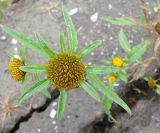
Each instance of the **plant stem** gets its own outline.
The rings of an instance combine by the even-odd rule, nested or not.
[[[141,8],[143,12],[147,25],[149,25],[149,21],[147,15],[147,10],[145,8]],[[152,30],[148,29],[148,36],[151,37],[151,31]],[[144,0],[140,0],[140,2],[142,5],[146,5],[145,4]]]

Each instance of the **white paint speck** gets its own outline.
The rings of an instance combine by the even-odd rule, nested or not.
[[[96,22],[98,18],[98,12],[94,13],[90,18],[90,19],[92,22]]]
[[[114,84],[115,87],[118,87],[120,85],[118,84]]]
[[[113,55],[116,55],[118,53],[115,51],[113,51]]]
[[[75,9],[71,9],[69,12],[69,16],[70,14],[71,16],[76,14],[78,12],[78,8],[73,8]]]
[[[50,113],[50,118],[54,119],[56,114],[56,110],[54,109],[52,109]]]
[[[109,24],[107,24],[107,27],[110,28],[112,26]]]
[[[101,50],[100,55],[104,55],[104,52],[102,51]]]
[[[130,40],[127,42],[132,43],[133,43],[133,40]]]
[[[118,47],[116,47],[115,50],[118,51]]]
[[[112,7],[112,4],[108,4],[108,9],[112,9],[113,5]]]
[[[94,52],[91,52],[92,57],[94,54]]]
[[[8,38],[6,36],[2,35],[0,39],[3,41],[4,41]]]
[[[55,125],[56,123],[56,121],[52,121],[52,124]]]
[[[14,45],[15,45],[19,42],[15,39],[13,37],[11,40],[11,44]]]
[[[113,40],[113,39],[112,35],[109,39],[109,40]]]
[[[157,13],[159,9],[159,7],[154,7],[153,9],[155,13]]]
[[[54,108],[57,104],[57,102],[53,102],[52,105]]]
[[[88,61],[88,65],[91,65],[93,63],[89,62]]]
[[[41,129],[39,128],[36,130],[39,132],[41,132]]]
[[[86,36],[82,36],[82,39],[86,39],[87,37]]]
[[[56,127],[54,128],[57,133],[58,131],[58,126],[54,126]]]
[[[18,48],[16,46],[14,49],[14,54],[17,55],[18,55]]]
[[[20,60],[21,60],[20,56],[17,54],[15,54],[14,57]]]

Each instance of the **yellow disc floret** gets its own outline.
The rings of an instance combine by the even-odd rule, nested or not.
[[[114,83],[116,81],[116,77],[113,75],[111,74],[107,76],[107,79],[109,83]]]
[[[112,62],[113,65],[117,67],[122,67],[124,64],[124,62],[122,58],[117,56],[115,57],[113,57]]]
[[[73,54],[61,53],[59,54],[58,54],[54,57],[50,59],[49,59],[47,67],[47,78],[52,81],[54,87],[61,89],[69,90],[72,89],[79,87],[82,80],[84,80],[84,72],[85,68],[84,64]]]
[[[152,79],[148,79],[148,86],[151,88],[155,88],[156,86],[156,80]]]
[[[21,71],[19,68],[25,64],[20,60],[16,58],[11,58],[10,62],[9,60],[9,65],[8,66],[9,72],[12,78],[13,79],[18,82],[18,81],[22,81],[24,79],[25,73],[26,72]]]

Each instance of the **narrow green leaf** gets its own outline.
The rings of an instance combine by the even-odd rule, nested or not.
[[[110,16],[106,16],[108,17],[104,17],[104,20],[112,24],[122,26],[134,26],[135,24],[132,20],[125,18],[121,18],[123,17],[118,18]]]
[[[39,65],[31,65],[21,66],[20,69],[21,70],[25,72],[34,73],[41,73],[46,72],[46,65],[42,64],[37,64]]]
[[[31,88],[26,89],[25,93],[22,95],[21,96],[18,100],[18,103],[21,103],[25,100],[32,96],[34,93],[39,92],[44,89],[46,89],[46,88],[48,85],[50,81],[46,79],[45,79],[43,80],[42,80],[33,85]]]
[[[118,76],[118,80],[119,79],[126,83],[128,82],[128,77],[127,73],[125,73],[119,72],[117,76]]]
[[[47,45],[47,44],[39,33],[35,33],[35,34],[37,41],[38,45],[40,48],[45,54],[48,58],[52,58],[55,54]]]
[[[158,95],[160,95],[160,85],[157,84],[156,87],[157,87],[156,90],[155,90]]]
[[[20,87],[20,94],[22,95],[25,91],[24,85],[25,81],[25,77],[21,82]],[[25,76],[26,78],[26,75]]]
[[[111,61],[107,60],[102,60],[101,62],[107,65],[111,65]]]
[[[51,95],[48,89],[48,88],[41,90],[40,92],[48,98],[51,99]]]
[[[95,78],[94,80],[95,74],[89,73],[87,74],[89,81],[90,79],[92,83],[96,83],[97,81]],[[104,88],[98,87],[94,85],[96,89],[97,89],[105,95],[106,95],[106,90]],[[92,78],[92,76],[93,76],[93,77]]]
[[[140,17],[140,21],[139,19],[140,23],[147,25],[145,24],[147,24],[146,21],[144,14],[141,16]]]
[[[87,81],[82,81],[81,83],[81,87],[94,99],[99,102],[100,102],[100,98],[98,94],[91,85],[86,82]]]
[[[57,114],[56,115],[56,116],[59,121],[62,117],[65,110],[65,107],[67,99],[67,92],[64,90],[60,90],[60,94],[58,102]]]
[[[72,20],[70,16],[66,7],[64,6],[62,6],[62,9],[65,22],[67,29],[68,35],[69,47],[71,51],[72,52],[76,52],[77,48],[78,48],[78,44],[77,33],[74,26],[72,22]]]
[[[46,53],[43,51],[42,50],[40,47],[38,47],[37,43],[28,38],[24,35],[20,33],[15,30],[8,27],[0,24],[0,26],[3,30],[4,31],[10,35],[11,36],[18,40],[21,44],[27,48],[29,48],[41,55],[41,56],[48,57],[48,53],[46,56]]]
[[[34,73],[34,78],[37,83],[40,79],[38,73]]]
[[[111,112],[112,101],[111,101],[106,95],[102,101],[103,109],[110,119],[112,119],[116,124],[117,122],[112,115]]]
[[[62,31],[60,34],[60,40],[59,40],[61,51],[62,53],[66,52],[65,43],[64,33]]]
[[[90,73],[99,74],[108,74],[113,72],[117,72],[121,69],[113,66],[88,66],[86,69],[86,73]]]
[[[110,86],[105,86],[105,84],[94,74],[89,74],[89,76],[88,74],[89,78],[92,82],[95,87],[102,90],[106,92],[106,96],[112,101],[113,101],[122,107],[131,115],[131,111],[127,104],[111,89],[110,90]]]
[[[11,54],[13,53],[7,52],[6,53],[6,54],[8,57],[12,58],[16,55]]]
[[[26,47],[21,47],[19,53],[19,55],[23,62],[25,61],[25,57]]]
[[[140,58],[143,57],[141,56],[145,53],[147,46],[151,43],[149,42],[151,41],[147,40],[142,42],[141,43],[134,47],[132,49],[128,54],[127,58],[128,58],[129,63],[136,61]]]
[[[131,48],[129,44],[128,40],[123,30],[121,29],[118,35],[119,40],[120,44],[121,48],[122,47],[124,51],[128,53],[131,49]]]
[[[78,56],[80,59],[84,57],[88,54],[94,49],[101,45],[102,43],[102,41],[101,40],[97,40],[93,42],[92,42],[85,47],[81,50],[80,51],[78,54]]]
[[[158,7],[160,7],[160,0],[157,0]]]

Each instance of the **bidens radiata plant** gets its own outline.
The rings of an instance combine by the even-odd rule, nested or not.
[[[130,60],[131,61],[132,59],[136,62],[131,66],[125,69],[125,70],[128,74],[132,75],[132,80],[130,81],[136,80],[140,78],[143,78],[146,72],[147,68],[153,64],[153,62],[156,62],[157,68],[160,69],[160,61],[159,57],[158,52],[160,45],[160,23],[159,19],[160,9],[160,0],[156,0],[157,4],[153,8],[146,4],[145,0],[139,0],[139,4],[141,9],[142,9],[143,14],[138,19],[131,16],[125,17],[119,17],[107,16],[103,18],[106,21],[114,25],[123,26],[130,26],[128,27],[138,26],[146,29],[148,37],[147,41],[146,39],[146,44],[149,39],[151,45],[143,45],[143,43],[142,41],[142,45],[139,45],[131,49],[130,48],[128,41],[122,30],[119,33],[119,39],[121,47],[128,53],[128,57],[124,59],[127,63],[127,64],[131,64]],[[160,94],[159,91],[159,86],[155,81],[157,80],[153,79],[150,78],[146,80],[150,88],[156,88],[157,95],[158,94]],[[144,57],[146,58],[140,59],[140,58],[146,51],[151,51],[149,56]],[[152,16],[149,16],[149,12],[153,14]],[[129,57],[134,57],[133,59]],[[135,60],[135,57],[138,58]],[[134,56],[130,56],[133,54]]]
[[[127,104],[113,91],[115,90],[110,89],[110,86],[106,86],[97,76],[99,74],[107,74],[109,70],[107,66],[88,66],[83,62],[83,58],[94,49],[102,44],[102,40],[97,40],[89,44],[85,47],[79,51],[77,51],[78,45],[77,33],[71,19],[65,6],[62,6],[62,9],[67,31],[68,35],[68,42],[65,41],[64,32],[60,33],[59,46],[60,44],[60,51],[56,52],[50,49],[42,38],[40,34],[36,33],[36,41],[31,40],[24,35],[6,26],[1,25],[1,28],[6,32],[16,39],[21,43],[24,48],[29,48],[38,53],[42,56],[47,58],[48,62],[47,64],[38,64],[30,65],[24,64],[17,59],[16,63],[12,63],[11,67],[9,65],[10,70],[16,70],[17,72],[16,74],[11,71],[12,78],[16,80],[20,80],[23,79],[21,74],[28,73],[37,74],[45,73],[45,78],[36,82],[32,87],[25,89],[18,100],[19,104],[31,96],[36,92],[40,92],[48,87],[51,82],[53,89],[57,88],[60,92],[59,101],[58,99],[57,118],[59,119],[62,117],[65,107],[67,100],[67,94],[69,90],[75,89],[79,87],[83,88],[92,98],[98,102],[102,103],[104,111],[107,113],[110,118],[114,120],[111,114],[110,109],[113,102],[117,103],[119,105],[125,109],[131,115],[131,111]],[[119,67],[123,66],[123,61],[117,57],[118,58],[113,59],[113,63]],[[17,79],[17,74],[21,75],[19,79]],[[110,77],[110,80],[112,83],[114,79]],[[100,92],[97,93],[96,89]],[[24,77],[25,82],[26,81]]]

